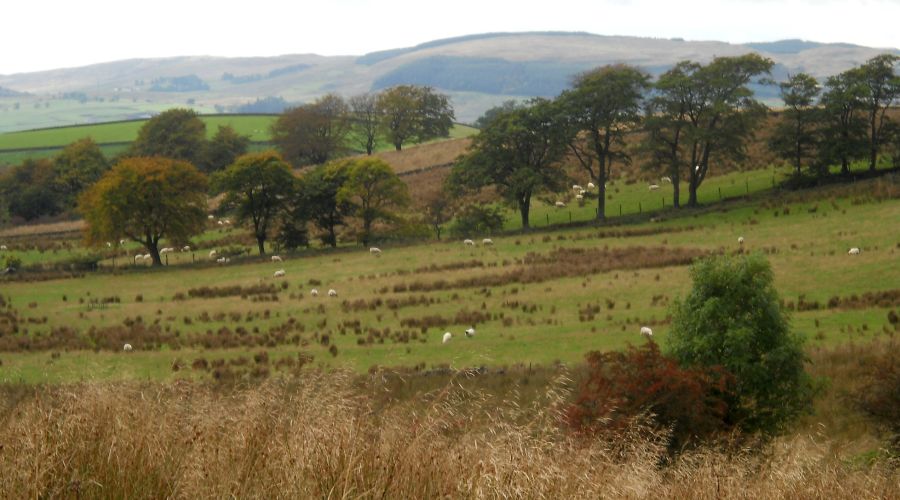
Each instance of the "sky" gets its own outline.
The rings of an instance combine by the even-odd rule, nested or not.
[[[321,0],[316,2],[263,0],[156,0],[137,2],[130,0],[5,0],[0,10],[3,25],[0,29],[0,75],[76,66],[123,59],[193,55],[232,56],[271,56],[284,54],[359,55],[374,51],[411,46],[436,39],[488,32],[546,31],[583,31],[596,34],[725,41],[735,43],[767,41],[792,38],[824,42],[844,42],[881,48],[900,47],[900,31],[895,27],[900,15],[900,0],[868,0],[848,1],[826,0],[541,0],[459,0],[436,2],[421,0]]]

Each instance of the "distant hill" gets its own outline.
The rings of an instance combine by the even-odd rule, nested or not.
[[[154,112],[174,106],[188,106],[205,113],[225,112],[252,103],[305,103],[331,91],[347,96],[405,83],[430,85],[450,95],[459,121],[472,122],[489,107],[511,98],[553,96],[568,86],[575,74],[600,65],[623,62],[639,66],[656,75],[683,59],[705,62],[716,56],[733,56],[755,51],[775,60],[775,79],[803,70],[821,78],[846,70],[886,50],[841,43],[829,44],[799,40],[788,40],[740,45],[711,41],[613,36],[567,32],[529,32],[525,33],[488,33],[430,41],[419,45],[356,56],[325,57],[312,54],[233,58],[198,56],[125,60],[74,68],[0,76],[0,131],[114,120]],[[761,99],[775,100],[775,87],[757,89]]]

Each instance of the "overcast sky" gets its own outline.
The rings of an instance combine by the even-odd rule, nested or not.
[[[128,0],[4,0],[0,12],[0,74],[75,66],[136,57],[160,57],[181,55],[264,56],[295,53],[314,53],[324,55],[359,55],[373,51],[409,46],[436,39],[486,32],[513,31],[582,31],[605,35],[622,35],[726,41],[736,43],[796,38],[825,42],[845,42],[876,47],[900,47],[900,0],[728,0],[712,1],[690,0],[671,1],[663,0],[461,0],[430,2],[423,0],[320,0],[315,2],[262,0],[239,1],[159,0],[136,2]]]

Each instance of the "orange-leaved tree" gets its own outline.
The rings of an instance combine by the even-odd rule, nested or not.
[[[184,161],[158,157],[139,157],[124,159],[118,163],[90,188],[83,192],[79,200],[79,209],[88,224],[84,235],[89,244],[98,245],[106,241],[126,238],[145,246],[151,255],[154,267],[161,265],[159,242],[163,238],[179,243],[202,231],[207,207],[206,194],[207,178],[192,165]]]

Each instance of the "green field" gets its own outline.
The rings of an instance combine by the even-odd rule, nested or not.
[[[11,132],[0,134],[0,166],[18,164],[29,158],[43,158],[57,155],[60,149],[75,141],[89,136],[102,147],[105,154],[109,157],[122,152],[128,146],[121,144],[133,141],[146,120],[133,120],[131,121],[103,123]],[[206,115],[200,117],[207,125],[207,136],[211,138],[216,132],[219,126],[231,126],[240,134],[248,136],[253,143],[264,143],[271,140],[270,127],[278,117],[274,115]],[[462,125],[455,125],[450,131],[450,138],[468,137],[475,133],[476,129]],[[379,143],[379,150],[390,150],[394,147],[384,140]],[[351,139],[350,148],[357,147]]]
[[[661,213],[663,220],[602,228],[588,227],[494,237],[495,246],[468,248],[456,240],[395,247],[384,245],[381,259],[358,247],[286,255],[284,264],[241,259],[223,267],[208,263],[191,265],[188,254],[174,254],[167,269],[133,267],[66,280],[4,283],[3,290],[20,316],[20,335],[46,340],[46,346],[26,352],[0,352],[0,381],[55,382],[85,379],[160,379],[207,376],[205,371],[189,369],[195,359],[231,360],[266,351],[274,360],[308,352],[318,364],[364,371],[373,366],[498,366],[525,363],[578,362],[587,350],[614,349],[641,342],[639,326],[652,325],[655,339],[665,344],[669,303],[689,288],[686,265],[655,265],[641,248],[655,250],[662,255],[738,251],[737,236],[746,238],[745,250],[764,252],[772,263],[778,288],[786,304],[819,302],[818,309],[793,312],[793,325],[815,346],[828,346],[893,334],[887,315],[892,308],[873,305],[825,307],[829,299],[896,290],[900,285],[900,233],[889,228],[900,227],[898,180],[895,175],[843,189],[825,188],[782,198],[763,196],[689,211]],[[192,288],[273,285],[277,288],[258,302],[255,295],[174,300]],[[581,258],[575,250],[599,252],[593,262],[620,259],[611,267],[571,275],[554,262]],[[753,186],[771,180],[771,171],[746,176]],[[520,283],[515,276],[530,272],[547,274],[534,282]],[[91,300],[114,296],[119,300],[102,308],[89,307]],[[204,261],[208,248],[198,238],[194,259]],[[112,336],[84,340],[92,326]],[[482,286],[479,277],[505,275],[499,282]],[[463,337],[463,330],[474,323],[478,332],[474,340]],[[127,355],[120,352],[122,341],[134,344],[137,350]],[[525,258],[542,258],[544,267],[522,263]],[[449,345],[440,344],[444,330],[455,335]],[[273,279],[272,272],[284,268],[287,279]],[[863,248],[860,256],[847,256],[848,247]],[[239,344],[232,348],[222,347],[226,336]],[[339,291],[337,299],[324,296],[329,287]],[[323,293],[315,299],[308,291],[315,286]],[[222,235],[210,233],[203,238],[210,242]],[[173,372],[174,363],[188,368]],[[598,308],[588,315],[589,304]]]

